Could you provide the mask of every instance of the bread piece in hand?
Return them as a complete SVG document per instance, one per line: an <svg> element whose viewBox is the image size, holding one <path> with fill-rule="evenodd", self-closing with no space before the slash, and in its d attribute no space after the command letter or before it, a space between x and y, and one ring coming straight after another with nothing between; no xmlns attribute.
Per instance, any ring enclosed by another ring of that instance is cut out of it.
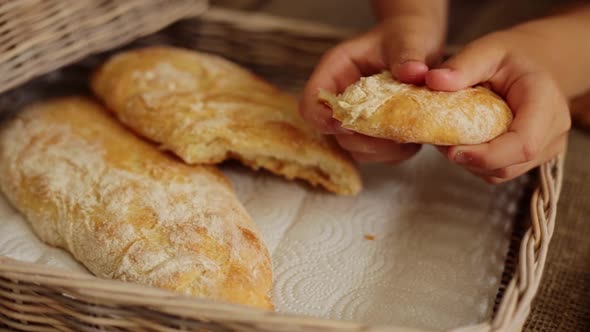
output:
<svg viewBox="0 0 590 332"><path fill-rule="evenodd" d="M84 98L70 97L32 105L0 128L0 187L14 207L25 215L38 237L48 244L65 249L97 276L145 284L191 295L269 309L273 306L270 297L272 277L271 263L267 249L250 217L237 199L227 179L213 168L205 166L192 167L162 152L125 129L99 104Z"/></svg>
<svg viewBox="0 0 590 332"><path fill-rule="evenodd" d="M357 194L361 188L360 176L355 166L335 143L315 131L302 120L297 109L297 101L239 66L217 56L171 47L151 47L124 52L113 57L97 70L92 79L93 90L116 114L121 121L140 134L160 144L190 164L215 164L233 157L255 169L263 168L291 179L303 179L314 185L320 185L333 192L341 194Z"/></svg>
<svg viewBox="0 0 590 332"><path fill-rule="evenodd" d="M337 96L325 91L320 91L318 97L333 110L333 117L342 122L342 127L370 136L388 139L403 143L418 143L438 145L460 145L485 143L506 132L511 124L513 116L511 111L505 102L490 90L483 87L468 88L457 92L443 92L430 90L426 87L401 83L392 78L389 72L382 73L363 78L351 85L341 94Z"/></svg>

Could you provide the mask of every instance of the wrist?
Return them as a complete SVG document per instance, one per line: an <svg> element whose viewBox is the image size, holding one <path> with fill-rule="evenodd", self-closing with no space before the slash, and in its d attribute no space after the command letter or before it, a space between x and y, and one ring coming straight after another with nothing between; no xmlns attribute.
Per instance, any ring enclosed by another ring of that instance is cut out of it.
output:
<svg viewBox="0 0 590 332"><path fill-rule="evenodd" d="M404 40L398 45L401 51L415 51L411 48L416 48L430 51L439 50L443 48L446 37L446 25L439 20L433 19L428 15L406 12L408 13L393 15L383 19L375 28L382 35L383 42L387 42L395 39Z"/></svg>
<svg viewBox="0 0 590 332"><path fill-rule="evenodd" d="M567 97L574 97L590 90L590 46L587 39L590 34L590 5L585 10L568 14L541 19L521 24L500 33L503 37L510 52L521 56L552 76Z"/></svg>
<svg viewBox="0 0 590 332"><path fill-rule="evenodd" d="M423 0L419 1L409 0L371 0L376 17L381 21L393 18L408 17L420 17L430 21L438 22L441 28L445 28L447 23L448 9L448 0Z"/></svg>

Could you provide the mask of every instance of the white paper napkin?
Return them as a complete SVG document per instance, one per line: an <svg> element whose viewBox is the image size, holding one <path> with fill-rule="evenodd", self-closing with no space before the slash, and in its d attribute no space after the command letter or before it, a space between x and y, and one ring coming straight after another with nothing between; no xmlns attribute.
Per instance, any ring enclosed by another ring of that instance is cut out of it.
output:
<svg viewBox="0 0 590 332"><path fill-rule="evenodd" d="M371 166L363 168L365 188L360 196L353 198L336 196L262 172L256 173L235 165L224 166L223 170L231 179L241 200L261 229L273 258L275 285L273 296L278 311L336 319L351 320L373 324L390 324L421 328L444 329L482 322L489 318L499 284L509 243L511 225L521 193L522 180L501 186L490 186L447 162L434 149L426 147L417 157L401 166ZM65 252L44 245L35 236L22 218L0 197L0 255L88 273Z"/></svg>

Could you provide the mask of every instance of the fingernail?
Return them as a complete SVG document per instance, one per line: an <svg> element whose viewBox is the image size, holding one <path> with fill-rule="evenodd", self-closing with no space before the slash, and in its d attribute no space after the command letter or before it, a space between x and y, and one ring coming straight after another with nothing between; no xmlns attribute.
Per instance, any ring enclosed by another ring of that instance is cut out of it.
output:
<svg viewBox="0 0 590 332"><path fill-rule="evenodd" d="M452 70L448 68L435 68L437 69L432 69L431 72L436 72L445 74L446 73L450 73Z"/></svg>
<svg viewBox="0 0 590 332"><path fill-rule="evenodd" d="M351 131L340 127L330 127L332 128L324 129L320 130L320 133L324 135L352 135L355 133Z"/></svg>
<svg viewBox="0 0 590 332"><path fill-rule="evenodd" d="M421 65L425 65L422 61L416 60L407 59L402 61L397 65L401 66L402 65L414 63Z"/></svg>
<svg viewBox="0 0 590 332"><path fill-rule="evenodd" d="M329 119L327 123L327 127L330 128L330 134L343 134L350 135L354 134L354 132L350 130L343 128L338 120L333 119Z"/></svg>
<svg viewBox="0 0 590 332"><path fill-rule="evenodd" d="M354 133L353 131L346 129L342 127L337 127L336 130L337 130L337 134L353 135Z"/></svg>
<svg viewBox="0 0 590 332"><path fill-rule="evenodd" d="M471 157L467 154L462 151L460 151L456 153L453 159L456 163L464 165L469 164L472 162L473 158Z"/></svg>

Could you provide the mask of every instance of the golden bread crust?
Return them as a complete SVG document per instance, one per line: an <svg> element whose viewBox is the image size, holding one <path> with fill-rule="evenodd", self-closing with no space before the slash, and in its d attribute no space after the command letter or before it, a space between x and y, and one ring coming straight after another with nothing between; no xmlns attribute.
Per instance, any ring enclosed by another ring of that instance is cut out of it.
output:
<svg viewBox="0 0 590 332"><path fill-rule="evenodd" d="M3 125L0 130L0 187L11 203L27 218L38 237L48 244L65 249L97 276L146 284L186 294L271 309L272 268L269 254L255 225L236 197L228 181L220 172L209 166L190 166L160 151L123 128L101 105L83 97L70 97L34 104Z"/></svg>
<svg viewBox="0 0 590 332"><path fill-rule="evenodd" d="M239 66L217 56L171 47L149 47L118 54L110 59L94 73L92 80L93 90L125 124L141 135L160 144L190 164L212 164L221 162L229 158L236 158L256 169L263 168L291 179L302 179L340 194L357 194L361 188L361 180L358 171L347 155L331 140L319 134L304 122L297 111L297 101Z"/></svg>
<svg viewBox="0 0 590 332"><path fill-rule="evenodd" d="M418 143L440 145L457 145L485 143L507 131L512 121L513 115L506 103L498 96L488 89L481 87L468 88L457 92L447 92L433 91L425 87L400 83L392 78L390 73L384 72L379 74L363 78L350 86L341 94L336 96L325 91L319 93L319 100L325 102L333 111L333 117L340 121L343 127L370 136L389 139L402 143Z"/></svg>

